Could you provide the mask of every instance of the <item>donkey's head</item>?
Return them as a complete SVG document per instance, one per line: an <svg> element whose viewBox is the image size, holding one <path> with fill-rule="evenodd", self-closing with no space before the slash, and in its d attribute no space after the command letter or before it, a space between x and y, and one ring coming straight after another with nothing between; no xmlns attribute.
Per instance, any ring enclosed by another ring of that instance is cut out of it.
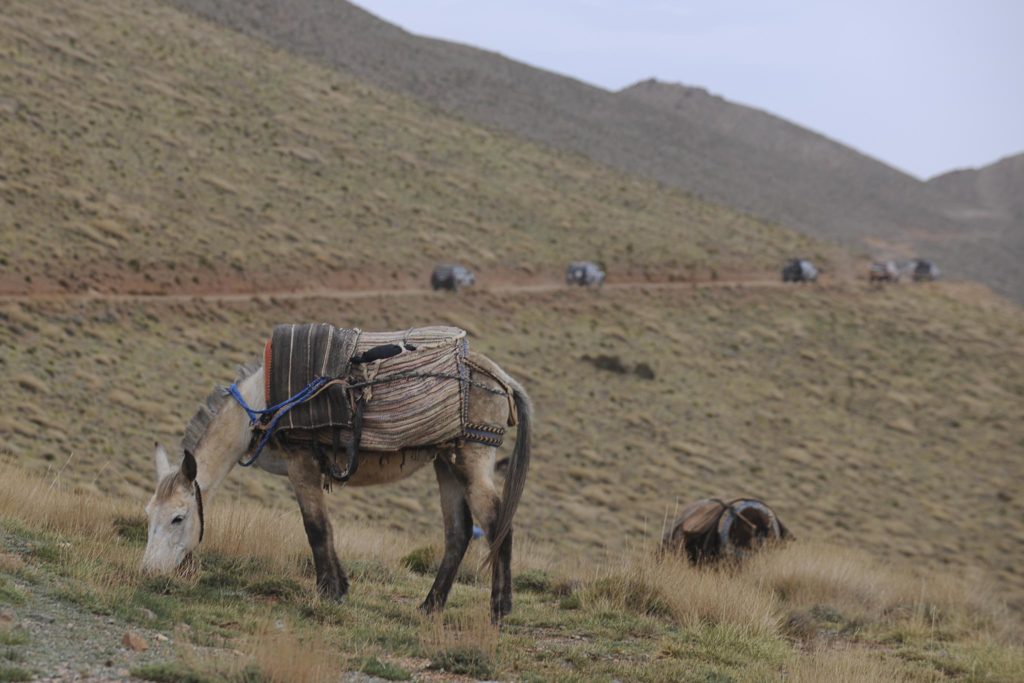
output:
<svg viewBox="0 0 1024 683"><path fill-rule="evenodd" d="M180 468L173 467L164 448L157 443L154 457L156 468L157 486L156 491L146 507L148 519L148 539L142 562L142 570L155 573L169 573L180 567L202 539L204 525L201 492L196 481L197 463L192 453L186 450Z"/></svg>

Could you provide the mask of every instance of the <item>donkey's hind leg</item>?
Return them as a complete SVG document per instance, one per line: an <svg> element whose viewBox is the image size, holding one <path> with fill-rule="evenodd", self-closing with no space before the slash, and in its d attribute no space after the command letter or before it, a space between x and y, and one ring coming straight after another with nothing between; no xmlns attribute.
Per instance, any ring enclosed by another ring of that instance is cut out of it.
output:
<svg viewBox="0 0 1024 683"><path fill-rule="evenodd" d="M459 567L467 550L472 534L472 518L466 498L465 483L461 481L444 458L438 457L433 461L440 491L445 537L445 551L435 581L420 609L428 613L442 609L446 602Z"/></svg>
<svg viewBox="0 0 1024 683"><path fill-rule="evenodd" d="M478 524L485 531L488 542L492 545L491 565L492 571L491 600L491 616L495 624L512 611L511 563L512 549L512 533L511 528L498 550L493 548L497 526L498 512L501 500L493 481L493 475L496 453L493 447L481 444L467 444L458 453L456 466L465 479L469 506Z"/></svg>
<svg viewBox="0 0 1024 683"><path fill-rule="evenodd" d="M307 537L312 550L317 579L317 590L321 596L339 600L347 594L349 586L347 577L337 556L334 545L333 530L327 513L319 468L313 458L302 452L290 454L288 461L288 475L294 489L300 508Z"/></svg>

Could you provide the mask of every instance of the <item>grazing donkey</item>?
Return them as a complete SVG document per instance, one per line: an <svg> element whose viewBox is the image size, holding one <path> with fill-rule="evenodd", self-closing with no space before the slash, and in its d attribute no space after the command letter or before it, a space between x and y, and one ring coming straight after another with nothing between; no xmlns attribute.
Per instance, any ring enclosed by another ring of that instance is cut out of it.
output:
<svg viewBox="0 0 1024 683"><path fill-rule="evenodd" d="M663 538L662 550L686 556L692 564L710 564L725 559L739 560L764 544L793 538L792 534L770 507L761 500L740 498L727 502L717 499L703 499L685 506Z"/></svg>
<svg viewBox="0 0 1024 683"><path fill-rule="evenodd" d="M420 609L431 613L443 608L472 536L474 519L485 532L490 545L489 562L492 570L491 615L496 622L512 610L511 560L513 519L523 490L530 459L532 406L523 387L486 356L465 350L465 376L436 380L460 383L467 426L517 424L515 445L500 497L493 480L498 440L485 433L475 442L469 429L466 437L435 445L418 446L391 451L357 451L358 468L350 467L346 485L361 486L393 483L432 463L439 486L445 538L444 554L435 581ZM146 507L149 523L147 544L142 563L143 571L169 573L187 563L203 537L205 522L203 508L239 460L259 453L260 425L249 417L268 407L267 376L260 365L244 369L233 388L238 393L233 401L226 390L218 388L206 400L186 429L181 466L174 466L163 447L157 446L155 454L157 489ZM256 465L271 473L288 476L296 493L315 566L319 594L339 600L349 591L348 579L335 551L333 532L323 496L329 471L307 449L290 447L286 439L271 438ZM375 397L367 401L366 425L371 425Z"/></svg>

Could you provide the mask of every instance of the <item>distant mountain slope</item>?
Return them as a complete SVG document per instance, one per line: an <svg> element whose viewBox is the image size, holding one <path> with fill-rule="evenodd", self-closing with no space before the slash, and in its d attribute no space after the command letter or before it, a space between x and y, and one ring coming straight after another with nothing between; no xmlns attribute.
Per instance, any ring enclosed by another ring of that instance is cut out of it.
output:
<svg viewBox="0 0 1024 683"><path fill-rule="evenodd" d="M940 191L850 149L774 117L718 99L682 109L672 103L677 87L648 83L617 94L511 60L494 53L445 41L414 36L342 0L165 0L286 49L340 67L381 86L412 95L445 110L559 148L576 151L598 161L830 239L888 256L930 255L942 261L948 274L977 278L1018 299L1024 296L1024 277L1011 261L1002 262L1000 244L1007 231L1003 223L973 220L974 213Z"/></svg>
<svg viewBox="0 0 1024 683"><path fill-rule="evenodd" d="M929 185L962 202L975 205L1004 214L1006 218L1024 220L1024 152L1017 155L1005 158L993 164L977 169L958 170L937 176L928 181Z"/></svg>
<svg viewBox="0 0 1024 683"><path fill-rule="evenodd" d="M537 146L511 134L490 132L333 70L155 2L32 0L6 6L0 28L0 45L11 47L0 68L0 293L61 291L256 291L335 287L375 288L426 285L429 271L438 261L464 261L489 279L560 274L568 261L584 258L608 261L611 278L707 278L716 273L772 271L793 250L823 256L835 250L796 233L624 174L576 155Z"/></svg>

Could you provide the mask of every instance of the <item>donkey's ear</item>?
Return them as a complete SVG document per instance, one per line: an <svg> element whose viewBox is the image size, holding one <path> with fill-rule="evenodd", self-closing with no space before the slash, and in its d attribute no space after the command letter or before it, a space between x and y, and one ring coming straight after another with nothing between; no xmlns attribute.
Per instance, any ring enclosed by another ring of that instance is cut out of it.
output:
<svg viewBox="0 0 1024 683"><path fill-rule="evenodd" d="M170 463L166 450L159 442L155 443L154 462L156 470L156 477L158 482L162 480L174 470Z"/></svg>
<svg viewBox="0 0 1024 683"><path fill-rule="evenodd" d="M193 453L189 450L185 450L184 457L181 467L182 474L186 477L187 481L191 482L195 481L197 474L197 464Z"/></svg>

